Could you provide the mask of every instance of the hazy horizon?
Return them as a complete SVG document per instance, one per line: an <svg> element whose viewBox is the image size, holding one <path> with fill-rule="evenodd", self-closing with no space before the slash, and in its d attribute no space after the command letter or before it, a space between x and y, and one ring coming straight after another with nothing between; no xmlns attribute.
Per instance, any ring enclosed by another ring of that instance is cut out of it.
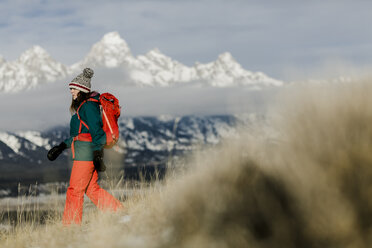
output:
<svg viewBox="0 0 372 248"><path fill-rule="evenodd" d="M192 84L188 84L171 87L143 87L145 88L123 86L118 78L110 80L111 83L104 83L104 75L97 74L92 80L92 90L96 90L101 93L105 92L109 92L115 95L119 100L122 107L122 117L151 116L156 116L167 115L174 116L197 115L230 115L256 112L265 112L270 102L274 100L277 89L252 90L244 87L230 87L222 88L207 86L209 87L202 87ZM69 107L71 102L71 96L68 87L68 79L40 85L36 88L26 91L14 93L0 93L0 111L4 117L0 123L0 131L35 130L43 130L61 125L68 126L70 119Z"/></svg>

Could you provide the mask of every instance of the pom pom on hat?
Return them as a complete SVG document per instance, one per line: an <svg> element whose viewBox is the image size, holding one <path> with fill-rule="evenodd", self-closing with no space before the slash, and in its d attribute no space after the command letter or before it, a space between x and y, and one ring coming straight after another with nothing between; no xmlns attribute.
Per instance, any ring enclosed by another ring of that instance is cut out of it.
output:
<svg viewBox="0 0 372 248"><path fill-rule="evenodd" d="M69 85L69 88L72 89L76 89L81 91L85 93L89 93L91 90L91 78L93 77L94 73L94 71L93 70L89 68L85 68L82 73L77 76L73 79Z"/></svg>
<svg viewBox="0 0 372 248"><path fill-rule="evenodd" d="M94 71L93 70L89 68L85 68L83 71L83 73L84 77L88 78L92 78L94 74Z"/></svg>

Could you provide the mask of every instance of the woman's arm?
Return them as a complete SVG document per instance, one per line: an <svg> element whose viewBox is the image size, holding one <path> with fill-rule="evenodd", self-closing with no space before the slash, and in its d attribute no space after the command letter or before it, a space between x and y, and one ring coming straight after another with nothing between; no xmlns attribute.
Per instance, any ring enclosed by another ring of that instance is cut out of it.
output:
<svg viewBox="0 0 372 248"><path fill-rule="evenodd" d="M89 128L89 133L91 134L92 138L93 147L93 151L100 150L101 150L106 143L106 135L102 128L103 126L100 110L98 103L89 101L87 101L81 108L79 112L82 119L83 120L85 121Z"/></svg>
<svg viewBox="0 0 372 248"><path fill-rule="evenodd" d="M70 148L72 143L73 137L70 137L68 138L63 141L66 145L67 148Z"/></svg>

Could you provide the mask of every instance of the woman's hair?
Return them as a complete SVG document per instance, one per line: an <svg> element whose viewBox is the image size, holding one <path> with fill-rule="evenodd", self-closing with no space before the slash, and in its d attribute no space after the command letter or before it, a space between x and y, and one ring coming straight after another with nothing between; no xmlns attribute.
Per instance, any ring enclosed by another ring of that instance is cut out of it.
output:
<svg viewBox="0 0 372 248"><path fill-rule="evenodd" d="M77 110L83 101L84 101L90 98L91 93L85 93L81 91L80 90L75 101L73 98L70 106L70 110L71 114L74 114Z"/></svg>

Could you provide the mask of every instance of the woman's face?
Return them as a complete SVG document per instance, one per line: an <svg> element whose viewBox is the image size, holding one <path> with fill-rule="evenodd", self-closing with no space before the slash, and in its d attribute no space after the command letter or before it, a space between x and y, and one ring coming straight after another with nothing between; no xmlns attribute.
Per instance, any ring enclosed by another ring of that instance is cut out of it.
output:
<svg viewBox="0 0 372 248"><path fill-rule="evenodd" d="M75 89L70 89L70 92L72 96L73 100L76 100L79 92L81 92L79 90Z"/></svg>

